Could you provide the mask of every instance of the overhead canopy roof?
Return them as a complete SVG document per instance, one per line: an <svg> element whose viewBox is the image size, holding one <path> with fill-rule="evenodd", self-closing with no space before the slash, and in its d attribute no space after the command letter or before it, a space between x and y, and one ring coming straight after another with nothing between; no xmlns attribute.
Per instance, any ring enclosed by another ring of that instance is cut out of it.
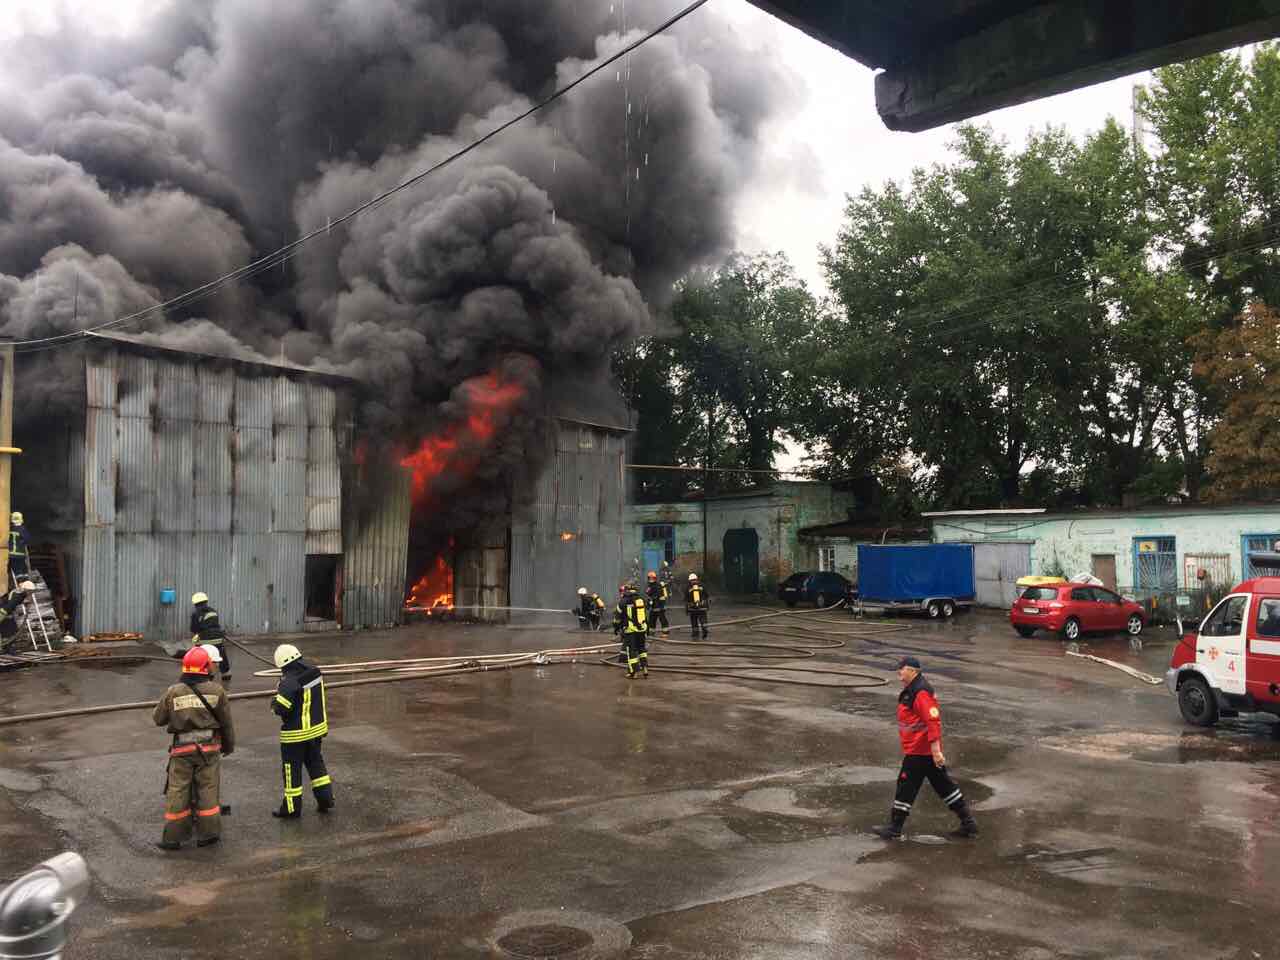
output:
<svg viewBox="0 0 1280 960"><path fill-rule="evenodd" d="M751 0L759 6L871 68L884 70L875 79L876 106L887 127L896 130L920 131L997 109L1251 42L1280 36L1280 0L937 0Z"/></svg>

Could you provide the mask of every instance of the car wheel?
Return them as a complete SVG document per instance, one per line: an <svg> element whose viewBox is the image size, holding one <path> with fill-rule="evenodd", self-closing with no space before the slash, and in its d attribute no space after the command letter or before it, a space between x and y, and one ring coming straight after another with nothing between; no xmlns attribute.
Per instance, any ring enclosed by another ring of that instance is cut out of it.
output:
<svg viewBox="0 0 1280 960"><path fill-rule="evenodd" d="M1137 614L1132 614L1128 619L1126 626L1127 632L1130 636L1138 636L1143 631L1143 619Z"/></svg>
<svg viewBox="0 0 1280 960"><path fill-rule="evenodd" d="M1071 617L1064 624L1062 630L1062 634L1065 639L1070 642L1074 642L1078 641L1081 635L1081 625L1078 619Z"/></svg>
<svg viewBox="0 0 1280 960"><path fill-rule="evenodd" d="M941 614L941 605L936 601L930 601L925 608L927 616L931 619L938 619Z"/></svg>
<svg viewBox="0 0 1280 960"><path fill-rule="evenodd" d="M955 615L956 609L954 602L947 600L942 603L941 615L944 619L948 619Z"/></svg>
<svg viewBox="0 0 1280 960"><path fill-rule="evenodd" d="M1031 637L1035 632L1035 628L1026 626L1015 626L1016 633L1025 638Z"/></svg>
<svg viewBox="0 0 1280 960"><path fill-rule="evenodd" d="M815 608L820 609L827 607L826 597L824 593L817 593L815 600Z"/></svg>
<svg viewBox="0 0 1280 960"><path fill-rule="evenodd" d="M1188 677L1178 689L1178 699L1180 711L1184 719L1189 723L1196 726L1212 726L1218 719L1219 713L1216 701L1207 683L1199 677Z"/></svg>

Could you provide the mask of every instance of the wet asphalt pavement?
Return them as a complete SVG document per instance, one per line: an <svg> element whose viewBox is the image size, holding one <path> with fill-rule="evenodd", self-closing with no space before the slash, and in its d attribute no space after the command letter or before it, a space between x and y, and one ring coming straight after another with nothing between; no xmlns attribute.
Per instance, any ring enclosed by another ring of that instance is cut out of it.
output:
<svg viewBox="0 0 1280 960"><path fill-rule="evenodd" d="M139 711L0 728L0 877L7 881L48 856L71 848L90 862L94 895L76 916L69 958L412 957L839 958L1274 957L1272 915L1279 889L1280 801L1280 744L1267 721L1242 717L1207 732L1185 727L1170 694L1101 665L1065 656L1057 638L1020 639L997 614L973 613L942 624L903 619L855 629L842 612L715 629L712 639L780 644L846 642L806 660L764 660L750 675L831 683L831 675L768 672L768 665L860 671L891 680L874 689L826 688L668 674L630 682L617 670L582 662L330 691L331 734L324 743L340 806L335 816L319 818L308 793L303 820L284 824L268 816L280 799L276 723L265 700L233 704L240 748L223 765L223 801L234 805L220 847L166 854L153 847L162 827L165 736ZM886 818L898 766L893 661L907 651L921 658L942 702L946 753L983 829L978 841L943 840L953 820L925 785L903 843L882 843L866 831ZM178 673L174 664L50 666L0 675L0 715L157 698ZM572 632L429 623L394 631L303 640L304 655L319 661L502 652L574 645ZM1153 630L1139 652L1120 636L1090 638L1086 650L1162 676L1173 640L1172 630ZM690 649L654 643L653 665L742 665L735 657L689 658ZM237 652L235 693L274 685L250 675L248 657ZM761 611L721 606L717 619Z"/></svg>

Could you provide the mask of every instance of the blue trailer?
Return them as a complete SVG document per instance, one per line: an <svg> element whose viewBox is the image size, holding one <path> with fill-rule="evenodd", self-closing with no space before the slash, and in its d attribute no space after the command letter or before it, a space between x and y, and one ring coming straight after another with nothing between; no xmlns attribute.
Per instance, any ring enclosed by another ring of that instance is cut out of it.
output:
<svg viewBox="0 0 1280 960"><path fill-rule="evenodd" d="M973 545L947 543L911 545L858 545L858 569L857 610L862 613L864 608L919 611L934 619L951 617L958 609L972 605L976 594Z"/></svg>

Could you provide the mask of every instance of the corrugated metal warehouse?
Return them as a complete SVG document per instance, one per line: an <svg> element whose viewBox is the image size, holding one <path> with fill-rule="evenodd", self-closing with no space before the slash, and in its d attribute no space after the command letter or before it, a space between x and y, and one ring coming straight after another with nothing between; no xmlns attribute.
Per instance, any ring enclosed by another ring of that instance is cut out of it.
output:
<svg viewBox="0 0 1280 960"><path fill-rule="evenodd" d="M83 633L127 630L166 640L186 633L190 594L200 589L210 595L229 631L246 635L342 627L372 627L398 623L403 600L409 509L408 476L398 467L383 465L377 496L356 497L367 482L351 459L353 381L291 366L214 358L151 345L121 335L94 335L58 359L59 399L46 411L23 410L23 398L39 395L41 384L22 380L50 373L37 365L18 371L19 411L16 441L25 453L15 461L13 505L24 512L33 540L55 542L62 550L69 592L79 600L75 626Z"/></svg>

